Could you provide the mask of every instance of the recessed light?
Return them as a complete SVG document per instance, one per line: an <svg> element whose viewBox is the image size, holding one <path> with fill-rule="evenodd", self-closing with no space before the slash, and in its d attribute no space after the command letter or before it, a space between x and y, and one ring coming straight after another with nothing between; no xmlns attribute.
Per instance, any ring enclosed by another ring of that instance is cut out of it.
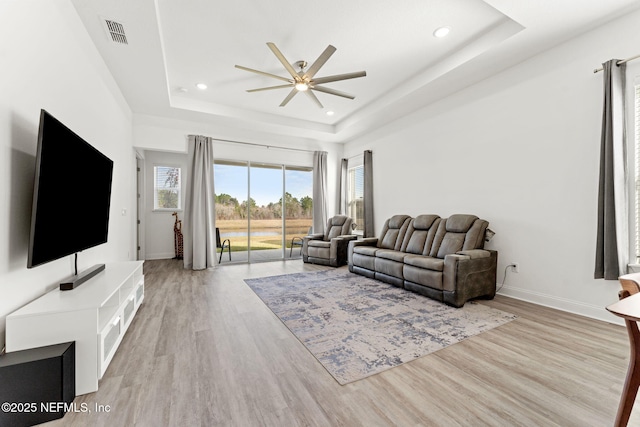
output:
<svg viewBox="0 0 640 427"><path fill-rule="evenodd" d="M328 111L327 110L326 115L331 116L335 115L334 114L334 111Z"/></svg>
<svg viewBox="0 0 640 427"><path fill-rule="evenodd" d="M203 90L207 89L207 85L203 83L197 83L196 86L198 89Z"/></svg>
<svg viewBox="0 0 640 427"><path fill-rule="evenodd" d="M450 28L445 26L446 27L440 27L436 29L433 33L433 36L437 38L442 38L448 35L450 31Z"/></svg>
<svg viewBox="0 0 640 427"><path fill-rule="evenodd" d="M184 87L179 87L177 90L180 92L184 93L188 92L188 89Z"/></svg>

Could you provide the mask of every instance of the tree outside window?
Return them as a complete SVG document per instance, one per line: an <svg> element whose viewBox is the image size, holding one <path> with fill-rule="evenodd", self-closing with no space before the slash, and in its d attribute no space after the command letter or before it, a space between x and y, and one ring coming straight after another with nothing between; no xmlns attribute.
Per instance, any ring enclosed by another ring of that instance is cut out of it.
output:
<svg viewBox="0 0 640 427"><path fill-rule="evenodd" d="M172 210L181 209L181 168L177 167L163 166L154 166L154 209L159 210Z"/></svg>

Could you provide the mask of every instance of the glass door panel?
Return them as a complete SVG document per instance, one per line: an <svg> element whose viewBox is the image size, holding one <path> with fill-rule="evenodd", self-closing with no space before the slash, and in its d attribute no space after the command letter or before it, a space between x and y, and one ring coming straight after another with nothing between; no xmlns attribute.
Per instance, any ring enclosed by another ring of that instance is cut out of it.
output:
<svg viewBox="0 0 640 427"><path fill-rule="evenodd" d="M302 237L308 234L313 222L312 217L313 213L312 204L313 179L312 168L308 168L285 166L285 206L284 210L285 214L285 258L300 258L301 254L301 249Z"/></svg>
<svg viewBox="0 0 640 427"><path fill-rule="evenodd" d="M283 219L282 210L283 188L283 168L279 165L260 164L251 162L250 166L249 191L249 219L250 238L249 247L252 262L283 259Z"/></svg>
<svg viewBox="0 0 640 427"><path fill-rule="evenodd" d="M216 221L216 227L220 229L221 242L228 238L230 242L230 257L226 248L221 259L219 254L221 249L217 249L218 258L222 264L230 262L248 262L249 237L248 204L248 162L215 161L214 166L215 215Z"/></svg>

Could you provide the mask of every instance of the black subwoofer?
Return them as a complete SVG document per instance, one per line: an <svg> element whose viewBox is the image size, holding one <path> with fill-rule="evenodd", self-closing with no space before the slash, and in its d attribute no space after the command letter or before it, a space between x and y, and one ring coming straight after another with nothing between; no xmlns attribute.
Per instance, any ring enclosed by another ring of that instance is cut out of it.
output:
<svg viewBox="0 0 640 427"><path fill-rule="evenodd" d="M35 425L63 417L67 411L74 410L73 403L75 396L75 343L71 342L32 349L7 353L0 357L0 426L22 427Z"/></svg>

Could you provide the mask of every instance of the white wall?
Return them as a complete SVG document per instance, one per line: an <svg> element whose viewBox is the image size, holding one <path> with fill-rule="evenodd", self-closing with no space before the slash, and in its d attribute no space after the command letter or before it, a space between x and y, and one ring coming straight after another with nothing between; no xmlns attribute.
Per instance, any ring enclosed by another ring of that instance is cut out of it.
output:
<svg viewBox="0 0 640 427"><path fill-rule="evenodd" d="M144 253L143 258L148 260L159 259L169 259L175 256L173 227L176 219L172 215L173 211L154 211L154 166L172 166L181 168L182 187L181 198L182 209L177 210L179 219L184 220L184 208L187 180L187 154L155 151L146 151L145 152L144 172L145 176L144 207L144 219L142 224L145 228L145 237L143 249Z"/></svg>
<svg viewBox="0 0 640 427"><path fill-rule="evenodd" d="M215 159L247 161L289 165L294 166L313 166L313 150L328 151L328 188L333 189L328 196L328 217L337 214L338 205L335 197L339 180L339 163L342 156L342 145L295 138L252 133L240 127L213 125L205 123L166 119L134 114L134 146L145 150L146 187L145 196L145 259L159 259L172 258L174 254L173 226L175 218L171 216L171 212L153 212L153 165L165 162L172 164L183 165L183 193L186 192L187 162L187 135L192 134L204 135L219 139L271 145L271 148L217 141L214 142L214 155ZM181 212L180 218L185 219Z"/></svg>
<svg viewBox="0 0 640 427"><path fill-rule="evenodd" d="M602 88L602 75L591 72L607 59L628 57L640 53L640 33L637 29L640 11L572 40L348 144L344 155L349 156L369 147L374 153L374 199L376 230L388 216L398 213L412 214L436 213L444 217L454 213L472 213L490 221L490 226L497 234L487 247L499 250L498 281L503 281L505 266L512 261L520 264L520 274L509 274L501 293L610 321L615 319L603 307L617 299L618 282L593 279L595 253ZM629 80L633 82L634 71L630 69Z"/></svg>
<svg viewBox="0 0 640 427"><path fill-rule="evenodd" d="M31 269L26 268L38 127L40 108L45 109L114 161L114 175L108 243L85 251L79 255L79 269L86 268L96 263L130 259L134 245L132 237L135 216L134 155L132 145L132 123L131 112L99 56L70 2L66 0L35 0L19 1L5 0L0 3L0 61L2 65L0 84L0 195L0 347L4 346L5 316L39 296L73 273L71 256ZM59 226L74 230L74 223ZM73 206L61 206L60 209L73 209Z"/></svg>

